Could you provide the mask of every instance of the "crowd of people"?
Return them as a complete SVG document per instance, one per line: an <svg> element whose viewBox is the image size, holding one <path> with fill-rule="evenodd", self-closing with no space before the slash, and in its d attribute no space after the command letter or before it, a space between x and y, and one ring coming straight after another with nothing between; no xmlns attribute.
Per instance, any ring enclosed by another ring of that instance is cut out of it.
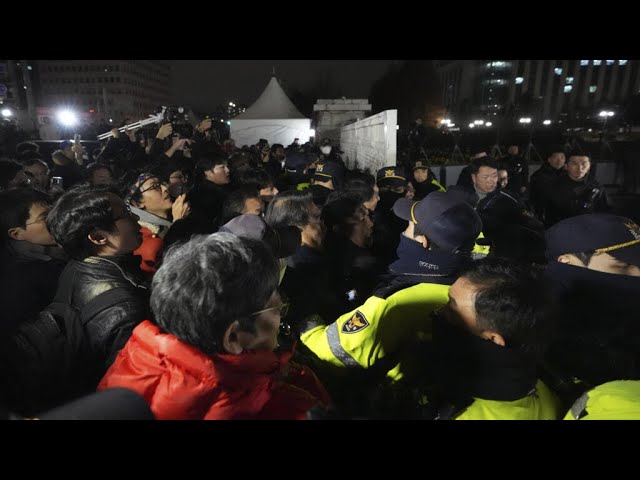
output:
<svg viewBox="0 0 640 480"><path fill-rule="evenodd" d="M87 153L80 144L64 140L50 158L43 158L35 143L22 142L11 159L0 159L0 233L2 240L0 271L0 400L7 418L63 418L70 404L87 411L83 396L105 405L104 394L123 399L121 418L189 419L555 419L640 418L640 333L636 321L640 283L640 226L610 210L604 191L590 175L590 157L582 152L549 151L547 162L531 177L516 145L501 159L478 151L453 186L441 185L423 156L401 166L390 165L375 172L347 170L338 146L328 141L271 145L266 138L239 149L231 139L221 144L211 132L211 120L203 120L188 137L166 122L152 140L116 130L100 151ZM119 418L112 408L103 418Z"/></svg>

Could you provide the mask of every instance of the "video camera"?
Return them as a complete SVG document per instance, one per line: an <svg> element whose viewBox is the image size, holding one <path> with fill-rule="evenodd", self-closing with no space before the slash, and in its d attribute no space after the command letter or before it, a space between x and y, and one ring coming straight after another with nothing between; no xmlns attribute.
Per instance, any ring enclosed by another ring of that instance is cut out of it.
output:
<svg viewBox="0 0 640 480"><path fill-rule="evenodd" d="M174 134L178 134L182 138L191 138L194 126L191 123L189 119L189 110L187 107L179 106L169 106L164 109L164 118L163 123L172 123Z"/></svg>

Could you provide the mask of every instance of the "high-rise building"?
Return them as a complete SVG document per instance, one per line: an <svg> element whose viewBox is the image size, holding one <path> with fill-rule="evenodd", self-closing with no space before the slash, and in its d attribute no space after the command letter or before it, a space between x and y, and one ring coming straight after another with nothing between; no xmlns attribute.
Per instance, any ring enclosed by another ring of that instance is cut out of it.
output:
<svg viewBox="0 0 640 480"><path fill-rule="evenodd" d="M171 69L169 61L145 60L43 60L34 62L37 66L37 103L39 108L54 109L69 107L82 112L90 112L108 121L112 119L114 123L119 123L126 118L135 119L145 118L161 105L171 104L170 83L170 73Z"/></svg>
<svg viewBox="0 0 640 480"><path fill-rule="evenodd" d="M486 118L515 118L520 115L534 116L535 121L579 120L594 117L600 108L623 104L631 95L640 93L640 74L637 60L460 60L456 61L436 61L435 65L440 77L447 114L461 121L478 116Z"/></svg>

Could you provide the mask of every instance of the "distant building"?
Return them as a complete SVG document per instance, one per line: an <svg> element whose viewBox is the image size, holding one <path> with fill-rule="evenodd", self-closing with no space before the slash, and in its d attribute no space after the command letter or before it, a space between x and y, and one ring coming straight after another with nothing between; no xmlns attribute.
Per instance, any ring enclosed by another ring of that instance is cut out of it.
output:
<svg viewBox="0 0 640 480"><path fill-rule="evenodd" d="M441 80L442 92L448 115L454 117L454 121L463 122L476 117L486 120L496 118L516 119L519 115L534 116L534 122L585 119L597 114L596 110L602 107L622 104L632 95L640 92L640 82L639 61L635 60L458 60L454 61L434 61L435 66Z"/></svg>
<svg viewBox="0 0 640 480"><path fill-rule="evenodd" d="M37 82L34 86L38 106L47 109L56 109L62 107L70 107L82 112L91 112L106 120L112 118L114 123L119 123L126 118L136 119L145 118L159 106L171 104L170 85L170 63L166 61L134 60L41 60L33 63L37 66Z"/></svg>

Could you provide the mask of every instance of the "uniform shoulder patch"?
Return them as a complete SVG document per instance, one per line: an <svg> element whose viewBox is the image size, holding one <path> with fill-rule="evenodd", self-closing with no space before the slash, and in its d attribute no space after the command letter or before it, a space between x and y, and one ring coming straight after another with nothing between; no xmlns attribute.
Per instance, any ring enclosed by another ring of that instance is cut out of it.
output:
<svg viewBox="0 0 640 480"><path fill-rule="evenodd" d="M370 325L365 316L361 312L357 310L353 316L343 324L342 329L342 333L348 333L346 334L356 333L364 329Z"/></svg>

